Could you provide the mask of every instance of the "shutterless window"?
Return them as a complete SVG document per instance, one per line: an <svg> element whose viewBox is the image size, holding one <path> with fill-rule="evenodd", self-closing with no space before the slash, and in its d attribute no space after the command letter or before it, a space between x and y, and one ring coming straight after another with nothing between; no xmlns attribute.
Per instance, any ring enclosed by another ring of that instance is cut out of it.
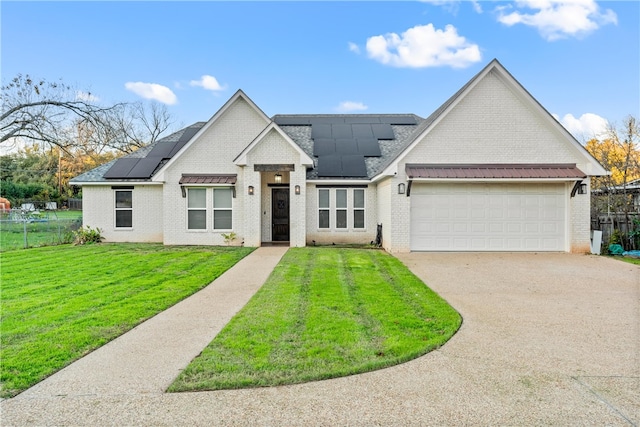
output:
<svg viewBox="0 0 640 427"><path fill-rule="evenodd" d="M213 191L213 226L214 230L228 230L232 229L232 200L233 190L230 188L215 188Z"/></svg>
<svg viewBox="0 0 640 427"><path fill-rule="evenodd" d="M336 189L336 224L336 228L347 228L347 189Z"/></svg>
<svg viewBox="0 0 640 427"><path fill-rule="evenodd" d="M319 197L318 228L330 228L330 191L327 189L319 189Z"/></svg>
<svg viewBox="0 0 640 427"><path fill-rule="evenodd" d="M188 189L188 230L202 230L206 229L206 189L202 188L196 189Z"/></svg>
<svg viewBox="0 0 640 427"><path fill-rule="evenodd" d="M115 228L132 228L132 190L115 190Z"/></svg>
<svg viewBox="0 0 640 427"><path fill-rule="evenodd" d="M364 189L353 189L353 227L356 229L360 229L365 228L365 193Z"/></svg>

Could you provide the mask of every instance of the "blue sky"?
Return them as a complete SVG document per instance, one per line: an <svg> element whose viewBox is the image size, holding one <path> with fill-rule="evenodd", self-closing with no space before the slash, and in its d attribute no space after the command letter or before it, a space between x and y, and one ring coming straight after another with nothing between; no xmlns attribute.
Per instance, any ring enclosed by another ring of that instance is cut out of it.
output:
<svg viewBox="0 0 640 427"><path fill-rule="evenodd" d="M167 105L177 127L208 119L240 88L267 114L322 113L415 113L425 118L488 63L496 57L532 95L582 141L600 131L605 120L620 123L629 113L640 119L640 2L575 0L462 1L437 0L408 2L57 2L1 2L1 66L3 82L20 73L50 80L61 79L105 103L154 99Z"/></svg>

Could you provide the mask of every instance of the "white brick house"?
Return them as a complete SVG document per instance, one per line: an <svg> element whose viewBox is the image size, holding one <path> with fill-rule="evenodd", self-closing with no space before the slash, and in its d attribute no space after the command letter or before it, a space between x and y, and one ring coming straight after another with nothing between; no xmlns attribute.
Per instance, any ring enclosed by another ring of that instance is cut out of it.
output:
<svg viewBox="0 0 640 427"><path fill-rule="evenodd" d="M237 91L209 121L197 123L128 156L99 167L73 179L72 184L83 186L84 225L100 228L108 242L162 242L166 244L224 245L224 235L233 232L238 238L232 243L253 246L282 240L292 246L339 243L368 243L375 240L380 224L383 247L389 251L589 251L589 177L607 173L564 128L494 59L427 119L412 115L277 115L269 119L242 91Z"/></svg>

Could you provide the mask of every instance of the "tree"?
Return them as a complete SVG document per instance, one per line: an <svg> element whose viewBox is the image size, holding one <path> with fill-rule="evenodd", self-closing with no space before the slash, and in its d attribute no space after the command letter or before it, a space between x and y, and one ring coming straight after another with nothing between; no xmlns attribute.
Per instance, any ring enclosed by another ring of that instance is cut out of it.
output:
<svg viewBox="0 0 640 427"><path fill-rule="evenodd" d="M45 80L34 80L28 75L19 74L7 84L0 87L0 98L2 111L0 115L0 143L5 144L20 138L24 138L31 142L39 142L59 147L66 149L71 141L65 136L70 123L74 119L83 121L97 127L103 124L104 116L119 105L108 107L100 107L93 102L90 93L80 98L74 92L71 87L61 82L49 82Z"/></svg>
<svg viewBox="0 0 640 427"><path fill-rule="evenodd" d="M593 139L587 142L586 149L607 169L612 173L608 176L592 178L592 187L596 192L592 198L592 209L595 215L607 213L612 219L612 227L618 231L627 247L635 247L635 239L627 239L633 234L631 213L634 209L633 193L629 188L629 183L640 178L640 126L635 118L631 115L623 120L621 127L609 124L605 139L601 140ZM623 214L622 218L611 214Z"/></svg>
<svg viewBox="0 0 640 427"><path fill-rule="evenodd" d="M37 143L49 146L56 146L67 152L72 148L87 148L86 151L99 153L105 150L116 150L123 153L127 153L153 142L171 125L171 118L165 107L154 103L148 107L141 103L119 103L104 107L99 105L96 98L88 92L78 92L61 81L50 82L43 79L36 80L27 75L18 74L7 84L0 88L1 111L0 116L0 144L6 145L22 140L30 144Z"/></svg>

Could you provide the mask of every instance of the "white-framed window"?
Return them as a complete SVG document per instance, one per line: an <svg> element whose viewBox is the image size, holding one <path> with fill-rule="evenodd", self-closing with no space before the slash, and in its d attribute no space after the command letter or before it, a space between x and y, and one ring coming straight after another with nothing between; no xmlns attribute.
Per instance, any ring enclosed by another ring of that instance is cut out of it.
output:
<svg viewBox="0 0 640 427"><path fill-rule="evenodd" d="M206 193L206 188L189 188L187 191L187 226L188 230L206 230L207 226L206 221L207 216Z"/></svg>
<svg viewBox="0 0 640 427"><path fill-rule="evenodd" d="M353 189L353 229L365 229L365 193L364 189Z"/></svg>
<svg viewBox="0 0 640 427"><path fill-rule="evenodd" d="M232 204L233 188L213 188L213 230L232 230Z"/></svg>
<svg viewBox="0 0 640 427"><path fill-rule="evenodd" d="M347 189L336 189L335 192L336 207L335 212L335 223L337 229L345 229L348 227L347 222L347 206L348 208L347 199Z"/></svg>
<svg viewBox="0 0 640 427"><path fill-rule="evenodd" d="M330 210L331 206L330 201L330 189L319 189L318 192L319 209L318 212L318 228L323 229L330 229Z"/></svg>
<svg viewBox="0 0 640 427"><path fill-rule="evenodd" d="M132 215L133 211L132 200L132 190L115 190L115 228L132 228Z"/></svg>

